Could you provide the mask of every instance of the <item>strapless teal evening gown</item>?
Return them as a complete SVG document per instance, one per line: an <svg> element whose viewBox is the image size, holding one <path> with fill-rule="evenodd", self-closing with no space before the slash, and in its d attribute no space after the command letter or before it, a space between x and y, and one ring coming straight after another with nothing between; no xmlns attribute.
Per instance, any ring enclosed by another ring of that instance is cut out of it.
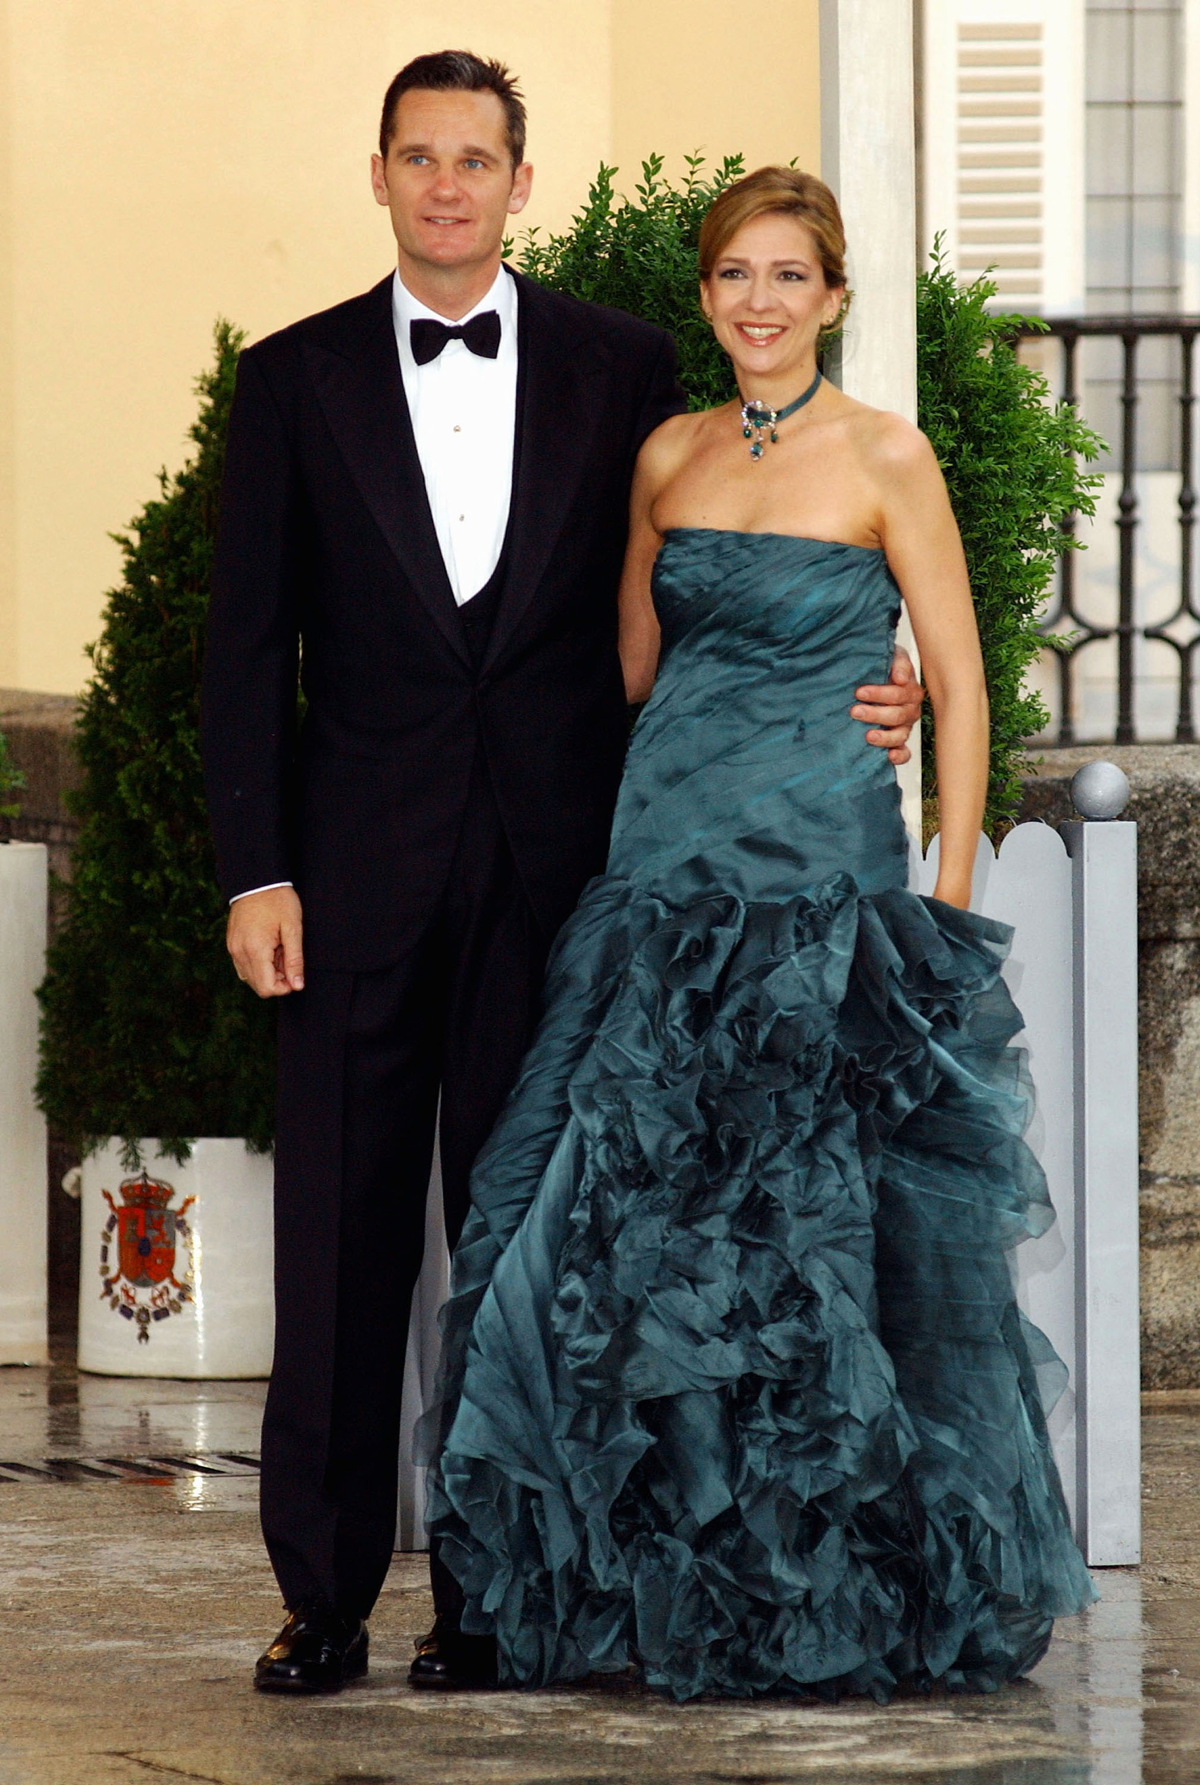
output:
<svg viewBox="0 0 1200 1785"><path fill-rule="evenodd" d="M881 552L800 537L684 529L668 533L652 579L663 644L657 686L633 733L606 873L592 882L558 939L547 977L545 1014L515 1090L479 1162L445 1316L441 1400L427 1420L430 1526L468 1598L464 1629L498 1636L502 1682L536 1685L635 1666L668 1694L864 1691L884 1699L897 1683L991 1689L1031 1668L1046 1650L1053 1621L1095 1596L1069 1528L1043 1411L1064 1372L1015 1304L1006 1252L1053 1221L1041 1171L1022 1138L1031 1106L1021 1054L1007 1044L1022 1023L1000 976L1008 929L910 892L895 773L847 713L856 685L887 680L899 596Z"/></svg>

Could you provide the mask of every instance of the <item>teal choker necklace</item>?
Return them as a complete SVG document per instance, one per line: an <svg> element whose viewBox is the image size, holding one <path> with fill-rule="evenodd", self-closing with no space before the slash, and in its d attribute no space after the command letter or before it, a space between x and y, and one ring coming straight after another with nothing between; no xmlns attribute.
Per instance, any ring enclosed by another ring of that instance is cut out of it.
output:
<svg viewBox="0 0 1200 1785"><path fill-rule="evenodd" d="M744 438L751 440L750 455L753 460L761 459L764 448L764 434L768 434L771 443L778 443L777 425L807 404L815 395L822 381L822 373L818 371L809 387L795 400L780 410L774 410L759 401L744 401L741 410Z"/></svg>

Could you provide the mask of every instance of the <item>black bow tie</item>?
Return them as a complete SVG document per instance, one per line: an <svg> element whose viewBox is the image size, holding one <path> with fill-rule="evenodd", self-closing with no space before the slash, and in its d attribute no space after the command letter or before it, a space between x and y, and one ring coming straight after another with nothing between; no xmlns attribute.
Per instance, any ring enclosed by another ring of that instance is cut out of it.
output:
<svg viewBox="0 0 1200 1785"><path fill-rule="evenodd" d="M436 360L449 340L460 339L473 354L490 359L497 358L501 339L501 321L495 310L477 315L461 325L450 325L434 319L418 319L410 321L410 345L417 366Z"/></svg>

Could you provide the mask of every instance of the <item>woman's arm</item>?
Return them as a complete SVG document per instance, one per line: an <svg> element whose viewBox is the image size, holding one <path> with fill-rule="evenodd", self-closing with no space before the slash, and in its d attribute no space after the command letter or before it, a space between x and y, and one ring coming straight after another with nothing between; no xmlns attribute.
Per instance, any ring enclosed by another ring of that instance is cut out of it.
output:
<svg viewBox="0 0 1200 1785"><path fill-rule="evenodd" d="M690 417L676 416L661 425L644 442L637 459L631 488L629 534L619 591L619 648L628 704L635 705L647 701L653 688L659 655L660 632L651 597L650 577L662 537L652 521L650 510L680 462L682 442L689 428Z"/></svg>
<svg viewBox="0 0 1200 1785"><path fill-rule="evenodd" d="M969 906L973 865L984 808L989 766L989 708L979 641L961 541L934 451L924 436L900 418L888 416L882 422L876 447L882 494L880 534L889 563L908 607L935 716L936 758L940 824L940 859L934 897L962 908Z"/></svg>

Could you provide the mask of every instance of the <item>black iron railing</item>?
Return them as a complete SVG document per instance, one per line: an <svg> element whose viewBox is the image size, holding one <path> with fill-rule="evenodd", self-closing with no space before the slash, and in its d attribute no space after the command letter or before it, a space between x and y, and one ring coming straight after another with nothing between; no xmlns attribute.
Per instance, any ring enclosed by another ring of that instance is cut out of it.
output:
<svg viewBox="0 0 1200 1785"><path fill-rule="evenodd" d="M1196 742L1193 659L1200 644L1200 615L1194 583L1194 540L1197 500L1194 478L1195 343L1200 330L1200 316L1195 315L1047 318L1047 332L1062 343L1062 398L1078 407L1078 345L1083 338L1104 337L1121 342L1120 441L1113 442L1121 481L1116 520L1119 539L1116 618L1114 625L1099 625L1078 609L1076 598L1077 553L1068 550L1061 559L1056 599L1041 628L1048 634L1069 626L1071 641L1055 651L1060 699L1057 741L1064 745L1076 742L1074 719L1075 666L1080 650L1100 639L1116 639L1116 715L1110 740L1120 744L1138 742L1135 703L1135 638L1159 641L1174 650L1178 661L1178 695L1175 739L1181 742ZM1149 625L1137 626L1137 530L1140 523L1138 479L1139 342L1151 336L1175 337L1179 343L1178 394L1178 602L1171 614ZM1075 535L1076 517L1070 516L1062 528L1070 536ZM1038 330L1023 331L1031 339L1045 338Z"/></svg>

